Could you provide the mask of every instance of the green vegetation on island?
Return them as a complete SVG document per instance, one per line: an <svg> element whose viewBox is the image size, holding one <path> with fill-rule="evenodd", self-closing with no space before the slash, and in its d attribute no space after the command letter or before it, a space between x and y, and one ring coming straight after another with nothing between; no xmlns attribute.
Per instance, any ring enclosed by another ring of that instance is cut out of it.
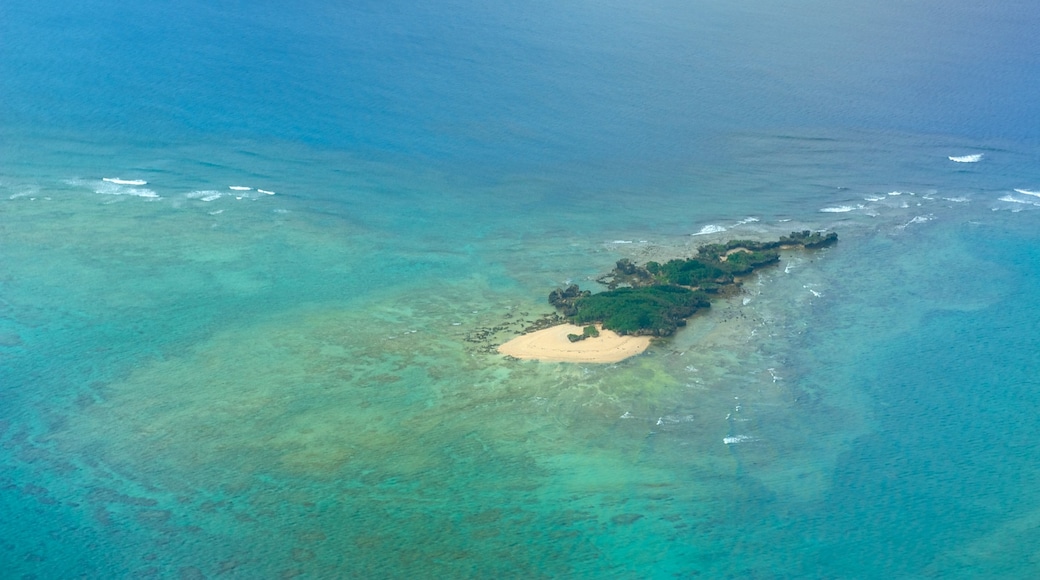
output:
<svg viewBox="0 0 1040 580"><path fill-rule="evenodd" d="M686 323L686 319L700 310L710 307L711 297L725 294L739 288L739 277L748 275L757 269L779 262L781 249L803 248L808 249L824 247L837 241L837 233L795 232L776 241L762 242L747 240L733 240L723 244L710 244L699 247L695 258L674 259L662 264L652 261L641 267L627 259L620 260L613 271L597 280L608 287L607 291L595 294L582 290L576 285L550 292L549 300L569 321L581 325L597 323L620 334L667 336ZM587 326L583 335L568 335L573 342L590 336L595 327Z"/></svg>
<svg viewBox="0 0 1040 580"><path fill-rule="evenodd" d="M621 334L648 334L662 336L671 334L676 328L685 324L685 320L701 309L710 307L710 303L705 293L674 285L655 285L636 288L620 288L589 296L577 302L577 313L572 317L577 324L600 323L606 328Z"/></svg>
<svg viewBox="0 0 1040 580"><path fill-rule="evenodd" d="M599 331L595 325L589 325L584 328L582 334L568 334L567 337L570 342L577 342L589 338L594 338L599 336Z"/></svg>

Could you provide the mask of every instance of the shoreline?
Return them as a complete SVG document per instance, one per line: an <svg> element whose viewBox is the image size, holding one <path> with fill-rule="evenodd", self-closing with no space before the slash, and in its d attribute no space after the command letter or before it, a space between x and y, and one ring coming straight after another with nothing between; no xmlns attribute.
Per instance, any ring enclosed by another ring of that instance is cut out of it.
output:
<svg viewBox="0 0 1040 580"><path fill-rule="evenodd" d="M568 334L582 334L583 327L571 324L562 324L519 336L499 346L498 352L518 359L551 362L615 363L642 353L650 346L651 336L642 336L621 335L597 325L600 335L572 343L567 337Z"/></svg>

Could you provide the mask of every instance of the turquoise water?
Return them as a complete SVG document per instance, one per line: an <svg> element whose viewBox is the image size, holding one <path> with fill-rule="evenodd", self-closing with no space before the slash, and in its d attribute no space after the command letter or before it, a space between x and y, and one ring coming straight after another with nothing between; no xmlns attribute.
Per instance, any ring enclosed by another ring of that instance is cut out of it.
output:
<svg viewBox="0 0 1040 580"><path fill-rule="evenodd" d="M1037 17L1026 3L855 7L679 4L490 7L454 2L427 9L400 3L343 6L258 4L36 5L14 1L0 8L0 486L0 576L13 578L670 577L795 578L1032 577L1038 572L1037 420L1040 178L1033 101L1038 57L1017 44L1033 32ZM688 255L701 243L737 237L769 238L804 228L837 231L842 241L821 252L795 252L643 355L611 366L507 361L492 349L549 309L547 292L570 281L589 287L621 257L641 261Z"/></svg>

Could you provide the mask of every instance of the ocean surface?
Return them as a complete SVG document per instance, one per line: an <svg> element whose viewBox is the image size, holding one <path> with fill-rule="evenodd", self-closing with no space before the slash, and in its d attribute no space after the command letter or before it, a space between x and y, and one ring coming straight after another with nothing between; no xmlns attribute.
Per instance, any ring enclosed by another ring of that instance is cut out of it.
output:
<svg viewBox="0 0 1040 580"><path fill-rule="evenodd" d="M728 2L317 2L0 0L0 578L1026 578L1040 576L1040 88L1039 9L1027 1ZM643 355L612 365L522 362L493 350L550 309L547 293L572 281L588 289L622 257L640 261L691 255L701 243L738 238L768 239L801 229L838 232L839 244L817 251L794 252Z"/></svg>

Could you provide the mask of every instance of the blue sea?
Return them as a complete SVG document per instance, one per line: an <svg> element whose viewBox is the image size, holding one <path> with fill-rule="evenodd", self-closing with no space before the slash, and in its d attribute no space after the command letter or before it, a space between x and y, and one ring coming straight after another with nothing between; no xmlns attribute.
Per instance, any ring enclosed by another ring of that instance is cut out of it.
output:
<svg viewBox="0 0 1040 580"><path fill-rule="evenodd" d="M1040 54L1034 47L1040 9L1027 0L866 1L439 2L0 0L0 578L1032 578L1040 575ZM547 293L572 282L589 289L623 257L639 262L691 256L700 244L737 238L768 239L799 230L838 232L840 242L820 251L794 251L640 356L610 365L518 361L494 350L551 309Z"/></svg>

